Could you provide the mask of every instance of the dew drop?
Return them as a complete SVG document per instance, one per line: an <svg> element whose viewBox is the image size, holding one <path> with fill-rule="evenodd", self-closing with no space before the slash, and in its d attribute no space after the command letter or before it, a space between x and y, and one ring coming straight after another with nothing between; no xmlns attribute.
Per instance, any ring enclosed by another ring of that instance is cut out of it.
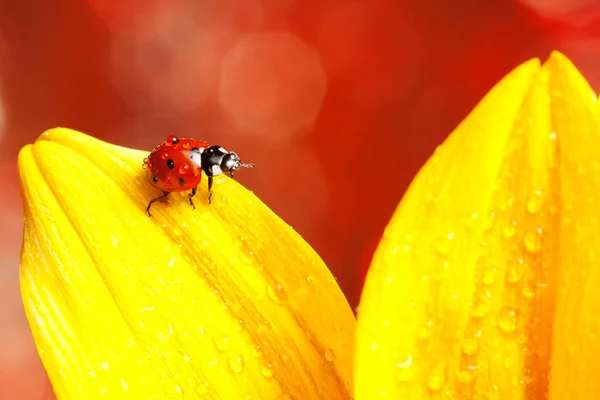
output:
<svg viewBox="0 0 600 400"><path fill-rule="evenodd" d="M498 327L503 331L507 333L515 332L517 325L517 318L516 311L511 308L505 308L499 312L498 317Z"/></svg>
<svg viewBox="0 0 600 400"><path fill-rule="evenodd" d="M229 361L229 366L232 372L237 373L241 373L243 370L245 365L245 361L241 355L238 355L240 356L230 358Z"/></svg>
<svg viewBox="0 0 600 400"><path fill-rule="evenodd" d="M403 360L397 363L396 362L396 367L395 376L398 381L404 382L409 381L413 378L414 374L413 359L410 355Z"/></svg>
<svg viewBox="0 0 600 400"><path fill-rule="evenodd" d="M473 374L469 371L464 371L464 370L459 372L457 378L459 382L464 384L469 383L473 381Z"/></svg>
<svg viewBox="0 0 600 400"><path fill-rule="evenodd" d="M277 304L281 304L285 302L287 299L287 295L285 290L284 287L279 284L273 285L268 284L267 288L267 292L268 296L271 300Z"/></svg>
<svg viewBox="0 0 600 400"><path fill-rule="evenodd" d="M542 207L543 203L542 191L540 190L534 190L530 196L527 203L527 211L530 213L534 213L539 212Z"/></svg>
<svg viewBox="0 0 600 400"><path fill-rule="evenodd" d="M329 348L325 351L324 358L325 356L326 361L331 362L332 362L335 360L335 356L336 357L334 352L333 349Z"/></svg>
<svg viewBox="0 0 600 400"><path fill-rule="evenodd" d="M446 236L445 238L438 242L438 244L437 249L440 254L444 255L448 255L450 251L450 248L451 242L454 238L455 235L454 232L449 232Z"/></svg>
<svg viewBox="0 0 600 400"><path fill-rule="evenodd" d="M490 292L487 291L482 294L478 293L475 294L475 298L471 315L476 318L480 318L485 316L492 308L492 297Z"/></svg>
<svg viewBox="0 0 600 400"><path fill-rule="evenodd" d="M534 294L534 290L531 284L526 284L522 287L521 292L521 293L526 299L530 299L533 298Z"/></svg>
<svg viewBox="0 0 600 400"><path fill-rule="evenodd" d="M477 339L473 338L465 338L464 340L463 338L462 349L463 353L467 355L474 355L478 350L478 343Z"/></svg>
<svg viewBox="0 0 600 400"><path fill-rule="evenodd" d="M529 252L534 253L538 252L541 248L541 229L539 229L535 232L529 232L525 234L524 239L524 243L525 247Z"/></svg>
<svg viewBox="0 0 600 400"><path fill-rule="evenodd" d="M521 257L515 262L510 263L507 267L506 277L506 281L510 283L515 283L519 281L523 277L525 270L524 265L524 261Z"/></svg>
<svg viewBox="0 0 600 400"><path fill-rule="evenodd" d="M271 367L271 364L266 365L262 364L260 369L261 371L261 373L264 377L269 378L273 377L273 371Z"/></svg>
<svg viewBox="0 0 600 400"><path fill-rule="evenodd" d="M469 228L472 228L477 220L479 216L477 213L472 213L474 214L471 214L470 218L468 218L466 222L466 226Z"/></svg>
<svg viewBox="0 0 600 400"><path fill-rule="evenodd" d="M184 175L188 173L189 169L189 165L187 164L180 164L178 171L180 175Z"/></svg>

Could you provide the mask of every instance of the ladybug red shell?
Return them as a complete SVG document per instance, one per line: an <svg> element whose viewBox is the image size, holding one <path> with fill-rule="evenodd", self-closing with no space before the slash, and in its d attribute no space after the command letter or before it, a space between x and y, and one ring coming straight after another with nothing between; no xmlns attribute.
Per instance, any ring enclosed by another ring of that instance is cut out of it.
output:
<svg viewBox="0 0 600 400"><path fill-rule="evenodd" d="M188 196L191 207L195 208L193 198L202 178L202 170L208 177L208 189L209 193L208 200L210 205L212 198L212 191L213 177L225 172L233 179L234 172L242 167L251 168L255 165L242 163L236 153L227 151L223 147L216 145L210 146L206 141L184 138L178 138L172 135L167 137L166 141L155 147L145 160L143 166L147 171L147 175L151 185L164 193L151 200L148 205L146 211L150 217L150 208L154 202L165 198L172 192L190 191Z"/></svg>

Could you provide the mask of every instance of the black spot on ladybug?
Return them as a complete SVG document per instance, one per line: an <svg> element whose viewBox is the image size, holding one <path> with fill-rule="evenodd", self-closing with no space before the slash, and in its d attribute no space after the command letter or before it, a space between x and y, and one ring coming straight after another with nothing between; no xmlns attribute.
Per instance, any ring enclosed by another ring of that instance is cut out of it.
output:
<svg viewBox="0 0 600 400"><path fill-rule="evenodd" d="M152 175L152 180L154 183L158 183L158 178L154 175Z"/></svg>
<svg viewBox="0 0 600 400"><path fill-rule="evenodd" d="M180 186L184 186L185 184L185 179L183 177L179 177L178 180L178 182Z"/></svg>
<svg viewBox="0 0 600 400"><path fill-rule="evenodd" d="M174 137L171 141L171 144L175 144L179 143L179 139L175 137L175 139Z"/></svg>
<svg viewBox="0 0 600 400"><path fill-rule="evenodd" d="M167 159L167 166L169 169L173 169L175 165L173 160L171 159Z"/></svg>

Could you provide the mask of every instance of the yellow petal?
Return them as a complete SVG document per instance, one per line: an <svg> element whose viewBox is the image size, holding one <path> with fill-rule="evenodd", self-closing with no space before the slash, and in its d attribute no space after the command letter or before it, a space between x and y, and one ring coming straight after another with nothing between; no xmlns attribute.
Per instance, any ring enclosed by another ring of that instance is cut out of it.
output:
<svg viewBox="0 0 600 400"><path fill-rule="evenodd" d="M600 134L598 130L598 107L596 95L582 76L564 56L556 54L547 62L547 68L550 73L550 89L553 113L553 125L560 139L561 167L560 184L562 205L561 214L559 269L556 290L556 310L552 348L552 374L550 382L550 399L588 399L597 398L600 391L600 373L596 367L600 356L600 197Z"/></svg>
<svg viewBox="0 0 600 400"><path fill-rule="evenodd" d="M216 179L213 205L206 204L206 188L200 186L195 211L190 207L184 194L171 196L168 203L157 203L151 219L143 211L150 199L160 194L148 184L141 162L148 153L114 146L69 129L54 129L46 132L32 145L26 146L19 155L19 166L24 195L25 228L21 270L23 300L39 353L59 399L127 398L138 399L204 398L209 399L349 399L355 319L344 297L322 260L295 232L249 192L228 177Z"/></svg>
<svg viewBox="0 0 600 400"><path fill-rule="evenodd" d="M599 332L600 278L593 270L598 238L596 198L600 155L595 98L589 87L564 56L555 53L541 69L536 59L519 66L494 88L436 152L419 173L392 218L372 262L360 304L355 365L355 384L357 400L378 398L547 399L551 380L550 398L588 398L599 391L593 361L600 356L598 341L592 342Z"/></svg>

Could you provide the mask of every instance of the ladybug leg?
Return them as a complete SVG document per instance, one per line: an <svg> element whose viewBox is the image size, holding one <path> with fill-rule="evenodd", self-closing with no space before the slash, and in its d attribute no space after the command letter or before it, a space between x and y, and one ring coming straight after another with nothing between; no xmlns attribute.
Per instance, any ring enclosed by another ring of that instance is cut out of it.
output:
<svg viewBox="0 0 600 400"><path fill-rule="evenodd" d="M197 187L194 187L191 191L188 196L190 204L193 208L194 210L195 208L195 206L192 199L195 195L197 190Z"/></svg>
<svg viewBox="0 0 600 400"><path fill-rule="evenodd" d="M208 178L208 190L209 194L208 199L208 203L211 204L212 198L212 193L213 178L214 177L210 176Z"/></svg>
<svg viewBox="0 0 600 400"><path fill-rule="evenodd" d="M163 191L163 195L157 197L151 200L148 205L146 209L147 214L151 217L150 209L152 204L157 201L162 200L163 200L171 193L169 192Z"/></svg>

